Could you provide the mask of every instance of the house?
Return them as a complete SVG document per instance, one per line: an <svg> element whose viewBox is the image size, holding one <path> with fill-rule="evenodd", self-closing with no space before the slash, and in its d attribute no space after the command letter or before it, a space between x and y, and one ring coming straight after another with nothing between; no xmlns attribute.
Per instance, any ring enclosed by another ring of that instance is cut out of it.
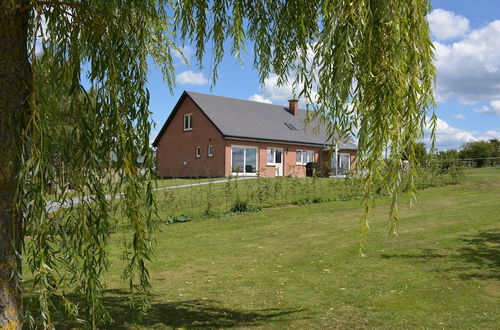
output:
<svg viewBox="0 0 500 330"><path fill-rule="evenodd" d="M233 175L246 176L254 176L259 175L267 177L282 176L291 176L302 177L306 176L306 163L317 162L323 165L321 170L333 175L344 174L354 167L357 145L351 141L340 143L335 146L328 142L328 135L324 129L313 124L305 125L306 111L298 109L298 101L290 100L289 107L251 101L184 91L153 143L157 153L157 169L160 177L225 177Z"/></svg>

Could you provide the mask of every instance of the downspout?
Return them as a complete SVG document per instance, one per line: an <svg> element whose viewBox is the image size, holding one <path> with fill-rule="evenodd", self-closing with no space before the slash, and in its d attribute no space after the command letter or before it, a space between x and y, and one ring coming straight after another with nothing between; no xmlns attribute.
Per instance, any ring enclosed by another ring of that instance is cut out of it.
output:
<svg viewBox="0 0 500 330"><path fill-rule="evenodd" d="M338 176L338 144L336 141L335 148L335 175Z"/></svg>

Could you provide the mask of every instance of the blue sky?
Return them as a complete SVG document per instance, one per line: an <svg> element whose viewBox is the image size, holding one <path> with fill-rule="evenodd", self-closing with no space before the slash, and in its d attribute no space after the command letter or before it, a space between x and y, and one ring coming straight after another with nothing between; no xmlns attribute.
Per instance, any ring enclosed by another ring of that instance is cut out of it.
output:
<svg viewBox="0 0 500 330"><path fill-rule="evenodd" d="M438 101L436 112L439 118L437 132L437 149L457 148L465 142L481 139L500 138L500 1L496 0L433 0L433 12L428 16L433 34L432 36L436 49L437 86L435 95ZM153 120L158 124L153 130L152 139L156 135L183 91L187 90L239 98L283 104L291 97L290 87L278 88L272 76L267 80L265 85L260 86L257 73L252 68L253 54L244 54L242 64L228 54L219 67L219 76L216 86L210 84L210 51L205 55L204 68L200 69L192 58L192 50L188 45L185 49L185 55L191 60L189 65L185 65L180 57L175 59L177 82L173 96L169 91L168 86L163 81L160 70L152 66L148 83L151 94L150 108Z"/></svg>

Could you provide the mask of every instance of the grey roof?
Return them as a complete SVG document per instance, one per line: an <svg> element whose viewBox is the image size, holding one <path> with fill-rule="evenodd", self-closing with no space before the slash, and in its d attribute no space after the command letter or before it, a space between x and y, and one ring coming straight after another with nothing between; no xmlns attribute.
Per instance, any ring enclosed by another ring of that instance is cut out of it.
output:
<svg viewBox="0 0 500 330"><path fill-rule="evenodd" d="M306 110L299 109L298 115L293 115L288 111L286 106L276 105L252 101L192 92L184 92L183 96L189 96L226 138L235 138L274 141L286 143L290 143L320 145L331 144L331 141L327 141L328 136L326 130L313 122L305 126ZM357 149L357 145L351 140L346 143L340 144L339 147L345 149ZM155 140L154 146L169 122L179 103L176 107ZM291 130L285 123L293 124L298 130Z"/></svg>

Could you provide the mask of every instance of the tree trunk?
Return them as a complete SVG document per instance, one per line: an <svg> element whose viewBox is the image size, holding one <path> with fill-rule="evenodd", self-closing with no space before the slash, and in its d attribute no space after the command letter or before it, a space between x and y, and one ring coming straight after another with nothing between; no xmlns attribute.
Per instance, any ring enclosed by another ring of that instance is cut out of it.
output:
<svg viewBox="0 0 500 330"><path fill-rule="evenodd" d="M21 263L22 243L23 239L21 214L16 207L14 196L17 186L16 176L18 169L20 157L19 147L19 128L22 113L28 111L29 98L32 88L31 68L28 60L27 43L28 12L18 13L16 9L26 1L20 1L0 0L0 7L0 329L22 329L22 292L20 286Z"/></svg>

